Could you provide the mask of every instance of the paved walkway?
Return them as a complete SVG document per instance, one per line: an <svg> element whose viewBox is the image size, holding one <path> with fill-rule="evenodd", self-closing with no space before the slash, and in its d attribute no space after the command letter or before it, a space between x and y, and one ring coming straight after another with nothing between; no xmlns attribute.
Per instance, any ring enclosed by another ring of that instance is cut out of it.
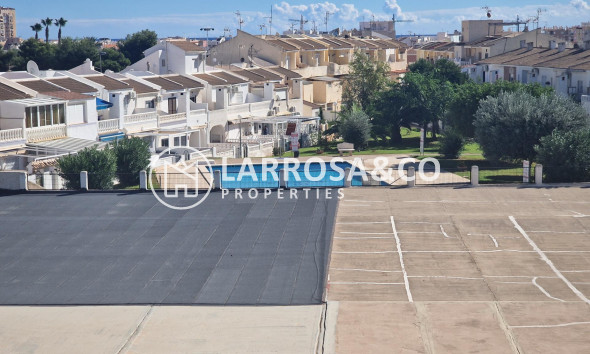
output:
<svg viewBox="0 0 590 354"><path fill-rule="evenodd" d="M553 352L584 353L590 345L590 246L590 188L518 189L511 187L485 187L476 189L420 188L411 189L359 188L347 189L338 209L329 271L327 333L328 352L349 353L367 352L376 353L406 352L421 353L528 353Z"/></svg>

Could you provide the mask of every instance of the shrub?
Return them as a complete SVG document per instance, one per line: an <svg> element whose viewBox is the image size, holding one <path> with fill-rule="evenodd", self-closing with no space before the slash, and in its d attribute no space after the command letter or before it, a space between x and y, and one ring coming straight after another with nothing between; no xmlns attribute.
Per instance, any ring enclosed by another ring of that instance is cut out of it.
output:
<svg viewBox="0 0 590 354"><path fill-rule="evenodd" d="M151 154L149 150L149 144L137 136L132 138L120 140L116 142L113 148L116 158L117 170L119 181L122 186L131 186L139 184L139 172L148 168L150 161Z"/></svg>
<svg viewBox="0 0 590 354"><path fill-rule="evenodd" d="M504 159L523 159L534 160L536 154L534 148L544 136L550 135L554 129L565 131L588 127L588 113L578 104L568 98L552 94L543 95L536 97L520 89L521 91L500 93L498 97L491 97L482 101L476 115L475 125L476 139L480 144L486 157L493 160Z"/></svg>
<svg viewBox="0 0 590 354"><path fill-rule="evenodd" d="M370 119L367 114L355 106L352 111L344 114L340 121L339 128L339 132L345 142L354 144L355 148L359 149L367 145L370 138L371 128L371 124Z"/></svg>
<svg viewBox="0 0 590 354"><path fill-rule="evenodd" d="M116 158L112 150L108 146L103 150L99 150L95 147L89 148L82 150L76 154L65 156L58 160L58 165L60 176L66 181L65 185L67 189L80 189L80 171L88 171L88 177L89 189L112 189L116 171Z"/></svg>
<svg viewBox="0 0 590 354"><path fill-rule="evenodd" d="M564 132L555 131L552 135L542 138L539 145L535 147L538 154L538 161L544 165L545 180L548 182L578 182L582 181L586 182L590 181L590 129Z"/></svg>
<svg viewBox="0 0 590 354"><path fill-rule="evenodd" d="M457 159L460 155L464 148L465 141L461 134L454 130L447 130L441 139L439 153L448 159Z"/></svg>

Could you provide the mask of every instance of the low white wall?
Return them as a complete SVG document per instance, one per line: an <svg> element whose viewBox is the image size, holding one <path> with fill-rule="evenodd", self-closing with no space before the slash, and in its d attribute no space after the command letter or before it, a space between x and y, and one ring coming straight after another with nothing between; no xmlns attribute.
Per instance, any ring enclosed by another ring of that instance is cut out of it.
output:
<svg viewBox="0 0 590 354"><path fill-rule="evenodd" d="M26 172L22 171L0 171L0 190L27 190L27 176Z"/></svg>

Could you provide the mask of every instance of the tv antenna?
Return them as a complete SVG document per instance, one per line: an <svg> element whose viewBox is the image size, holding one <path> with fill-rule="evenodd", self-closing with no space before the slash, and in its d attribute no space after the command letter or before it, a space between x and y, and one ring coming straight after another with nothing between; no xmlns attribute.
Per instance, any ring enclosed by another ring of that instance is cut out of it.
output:
<svg viewBox="0 0 590 354"><path fill-rule="evenodd" d="M242 24L244 24L244 20L242 18L241 14L239 10L238 9L235 13L238 19L238 21L240 32L242 29Z"/></svg>
<svg viewBox="0 0 590 354"><path fill-rule="evenodd" d="M538 8L537 11L537 15L531 18L531 20L534 26L536 23L536 28L539 28L539 24L541 15L543 12L547 12L547 10L546 9Z"/></svg>
<svg viewBox="0 0 590 354"><path fill-rule="evenodd" d="M328 11L326 11L325 14L325 21L324 21L326 28L326 33L328 33L328 28L329 16L333 14L332 13Z"/></svg>
<svg viewBox="0 0 590 354"><path fill-rule="evenodd" d="M317 34L317 28L316 21L314 20L312 20L312 30L314 34Z"/></svg>
<svg viewBox="0 0 590 354"><path fill-rule="evenodd" d="M264 24L260 24L259 26L260 30L260 34L263 35L263 31L266 27L266 25Z"/></svg>
<svg viewBox="0 0 590 354"><path fill-rule="evenodd" d="M267 19L268 19L269 28L269 32L272 36L272 28L273 12L272 12L273 10L271 5L271 12L270 16L264 17L262 18Z"/></svg>
<svg viewBox="0 0 590 354"><path fill-rule="evenodd" d="M483 6L482 8L481 6L481 9L486 10L486 14L487 18L491 18L492 16L492 10L491 8L487 6Z"/></svg>
<svg viewBox="0 0 590 354"><path fill-rule="evenodd" d="M308 24L308 20L304 19L302 14L301 13L300 19L289 19L293 24L295 23L299 23L300 25L300 33L303 34L304 32L304 26L307 22Z"/></svg>
<svg viewBox="0 0 590 354"><path fill-rule="evenodd" d="M228 34L231 36L231 30L227 27L225 27L224 30L224 37L225 39L227 33Z"/></svg>

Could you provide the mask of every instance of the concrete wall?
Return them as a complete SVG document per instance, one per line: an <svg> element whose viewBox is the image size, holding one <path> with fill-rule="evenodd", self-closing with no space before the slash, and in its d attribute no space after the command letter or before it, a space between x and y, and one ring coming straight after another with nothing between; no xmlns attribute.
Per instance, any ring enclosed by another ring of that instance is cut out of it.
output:
<svg viewBox="0 0 590 354"><path fill-rule="evenodd" d="M462 22L462 26L463 42L469 42L484 38L489 35L499 34L503 31L503 27L499 26L489 26L490 23L502 23L504 20L466 20ZM495 28L496 33L493 32Z"/></svg>
<svg viewBox="0 0 590 354"><path fill-rule="evenodd" d="M27 176L26 172L22 171L0 171L0 190L27 190Z"/></svg>
<svg viewBox="0 0 590 354"><path fill-rule="evenodd" d="M284 53L282 49L267 42L265 40L238 30L237 36L218 45L210 50L210 54L207 60L207 64L211 66L224 65L224 66L235 63L249 63L248 54L251 47L255 53L254 56L274 64L284 66Z"/></svg>

